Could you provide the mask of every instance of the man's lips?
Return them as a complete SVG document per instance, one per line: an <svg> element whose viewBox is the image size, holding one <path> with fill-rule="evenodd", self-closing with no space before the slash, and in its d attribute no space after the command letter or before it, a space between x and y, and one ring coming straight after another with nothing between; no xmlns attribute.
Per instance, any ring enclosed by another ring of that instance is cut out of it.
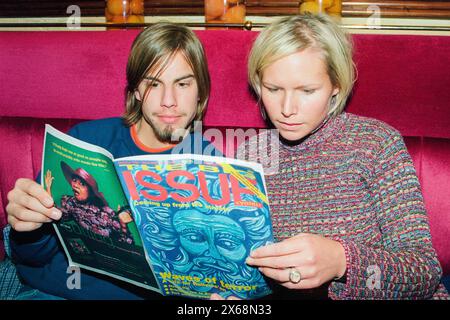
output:
<svg viewBox="0 0 450 320"><path fill-rule="evenodd" d="M157 116L163 123L168 124L173 124L177 122L181 117L181 115L159 115Z"/></svg>

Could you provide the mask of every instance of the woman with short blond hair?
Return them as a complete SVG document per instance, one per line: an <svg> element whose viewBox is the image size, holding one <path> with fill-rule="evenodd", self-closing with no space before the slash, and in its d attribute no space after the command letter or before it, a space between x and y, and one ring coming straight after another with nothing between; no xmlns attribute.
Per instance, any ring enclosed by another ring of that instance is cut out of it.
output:
<svg viewBox="0 0 450 320"><path fill-rule="evenodd" d="M249 80L259 99L264 118L279 132L279 149L269 148L265 153L251 154L247 150L256 150L257 139L252 139L240 148L246 158L267 163L263 158L276 156L279 160L278 171L265 176L271 208L274 233L279 242L255 250L246 262L260 269L262 273L276 282L275 293L287 298L374 299L424 299L449 297L440 282L442 271L431 241L428 220L418 179L410 156L399 132L383 122L345 112L344 107L353 85L355 74L350 40L331 18L323 15L314 16L309 14L279 19L261 32L254 44L249 59Z"/></svg>

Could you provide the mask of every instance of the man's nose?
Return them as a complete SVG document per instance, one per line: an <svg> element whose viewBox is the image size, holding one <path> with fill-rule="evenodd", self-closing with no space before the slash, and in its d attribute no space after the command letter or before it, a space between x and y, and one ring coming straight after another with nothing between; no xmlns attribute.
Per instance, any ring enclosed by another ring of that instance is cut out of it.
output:
<svg viewBox="0 0 450 320"><path fill-rule="evenodd" d="M171 108L171 107L175 107L177 104L175 93L175 90L171 87L169 86L164 88L161 104L162 107Z"/></svg>

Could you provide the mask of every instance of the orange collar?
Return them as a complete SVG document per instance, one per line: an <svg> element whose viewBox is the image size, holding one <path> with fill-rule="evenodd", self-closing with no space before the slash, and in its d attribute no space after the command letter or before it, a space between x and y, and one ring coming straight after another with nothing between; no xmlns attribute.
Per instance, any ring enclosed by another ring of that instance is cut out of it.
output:
<svg viewBox="0 0 450 320"><path fill-rule="evenodd" d="M138 136L137 133L136 125L132 125L130 129L130 131L132 139L139 149L149 153L161 153L170 149L176 146L171 144L166 147L158 148L151 148L147 146L140 141Z"/></svg>

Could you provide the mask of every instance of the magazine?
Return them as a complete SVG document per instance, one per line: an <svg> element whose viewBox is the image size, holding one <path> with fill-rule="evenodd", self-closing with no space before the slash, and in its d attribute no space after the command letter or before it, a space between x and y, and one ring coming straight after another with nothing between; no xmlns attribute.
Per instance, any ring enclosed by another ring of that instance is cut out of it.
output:
<svg viewBox="0 0 450 320"><path fill-rule="evenodd" d="M260 164L228 158L189 154L147 155L114 159L106 149L75 139L46 124L41 175L42 186L53 196L56 205L63 213L62 218L54 226L68 259L70 265L101 273L166 295L208 299L212 293L235 296L244 299L258 298L270 294L271 290L259 269L247 265L245 261L251 251L259 247L274 242L263 171Z"/></svg>

